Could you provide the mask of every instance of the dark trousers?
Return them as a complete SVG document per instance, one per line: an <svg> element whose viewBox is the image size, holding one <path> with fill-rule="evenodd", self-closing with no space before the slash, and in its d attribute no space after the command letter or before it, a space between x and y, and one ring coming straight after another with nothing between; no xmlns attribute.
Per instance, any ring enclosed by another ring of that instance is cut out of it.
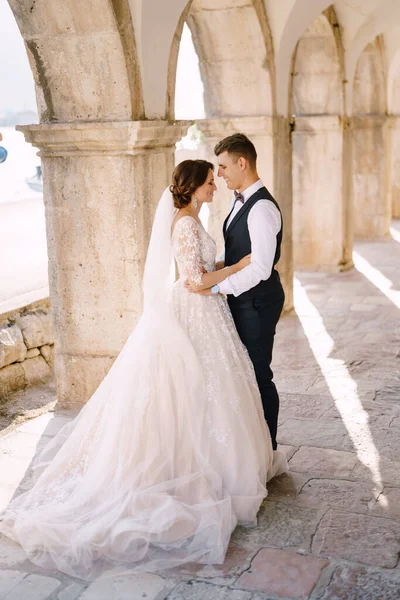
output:
<svg viewBox="0 0 400 600"><path fill-rule="evenodd" d="M242 301L238 298L228 297L230 307L235 324L240 337L248 352L254 367L257 381L261 396L264 413L271 435L273 450L277 448L276 440L279 408L279 397L273 379L273 374L271 366L274 337L277 323L282 311L284 300L283 289L282 292L272 296L262 296Z"/></svg>

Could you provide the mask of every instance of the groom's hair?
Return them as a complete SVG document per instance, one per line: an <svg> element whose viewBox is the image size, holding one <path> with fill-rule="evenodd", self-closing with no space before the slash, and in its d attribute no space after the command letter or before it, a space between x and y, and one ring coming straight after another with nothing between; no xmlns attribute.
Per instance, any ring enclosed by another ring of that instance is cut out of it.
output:
<svg viewBox="0 0 400 600"><path fill-rule="evenodd" d="M253 143L249 140L247 136L241 133L237 133L223 139L219 142L217 144L214 149L215 155L218 156L226 151L236 158L236 162L240 157L244 157L249 163L252 168L256 167L257 152Z"/></svg>

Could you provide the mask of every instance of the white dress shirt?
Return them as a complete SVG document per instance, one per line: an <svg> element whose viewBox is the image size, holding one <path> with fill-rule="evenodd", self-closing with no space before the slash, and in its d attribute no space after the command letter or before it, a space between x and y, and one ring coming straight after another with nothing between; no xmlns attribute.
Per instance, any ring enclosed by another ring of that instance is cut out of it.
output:
<svg viewBox="0 0 400 600"><path fill-rule="evenodd" d="M263 280L267 280L272 272L277 242L276 237L281 227L281 217L279 211L271 201L266 199L260 199L250 210L248 216L248 226L251 244L251 263L239 272L228 277L219 284L220 292L237 296L251 289ZM245 202L263 186L263 181L259 180L241 193ZM226 225L228 230L233 219L242 207L242 203L237 201Z"/></svg>

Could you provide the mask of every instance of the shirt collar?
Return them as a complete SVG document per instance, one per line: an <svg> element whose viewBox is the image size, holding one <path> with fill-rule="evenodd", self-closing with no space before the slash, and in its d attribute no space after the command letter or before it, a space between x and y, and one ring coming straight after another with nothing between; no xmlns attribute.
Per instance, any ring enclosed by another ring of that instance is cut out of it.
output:
<svg viewBox="0 0 400 600"><path fill-rule="evenodd" d="M261 188L263 187L263 183L261 179L257 181L249 187L244 190L241 194L242 195L244 199L244 203L256 192Z"/></svg>

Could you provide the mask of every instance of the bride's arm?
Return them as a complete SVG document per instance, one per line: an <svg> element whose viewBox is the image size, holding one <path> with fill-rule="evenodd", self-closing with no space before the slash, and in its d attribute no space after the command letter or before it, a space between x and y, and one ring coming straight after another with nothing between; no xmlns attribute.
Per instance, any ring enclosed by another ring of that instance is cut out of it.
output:
<svg viewBox="0 0 400 600"><path fill-rule="evenodd" d="M188 278L189 283L193 291L198 292L209 289L231 275L239 271L250 264L250 255L243 257L238 263L231 266L222 268L216 271L203 273L197 273Z"/></svg>
<svg viewBox="0 0 400 600"><path fill-rule="evenodd" d="M186 273L190 286L193 291L198 292L210 288L224 280L225 278L238 272L250 263L250 257L243 257L239 262L231 266L223 268L217 271L209 272L204 272L202 261L202 252L200 239L199 226L193 218L189 217L179 219L174 228L178 227L176 239L177 245L176 250L177 254L176 257L183 266Z"/></svg>
<svg viewBox="0 0 400 600"><path fill-rule="evenodd" d="M223 268L224 268L225 263L224 260L223 260L216 262L216 269L217 271Z"/></svg>

